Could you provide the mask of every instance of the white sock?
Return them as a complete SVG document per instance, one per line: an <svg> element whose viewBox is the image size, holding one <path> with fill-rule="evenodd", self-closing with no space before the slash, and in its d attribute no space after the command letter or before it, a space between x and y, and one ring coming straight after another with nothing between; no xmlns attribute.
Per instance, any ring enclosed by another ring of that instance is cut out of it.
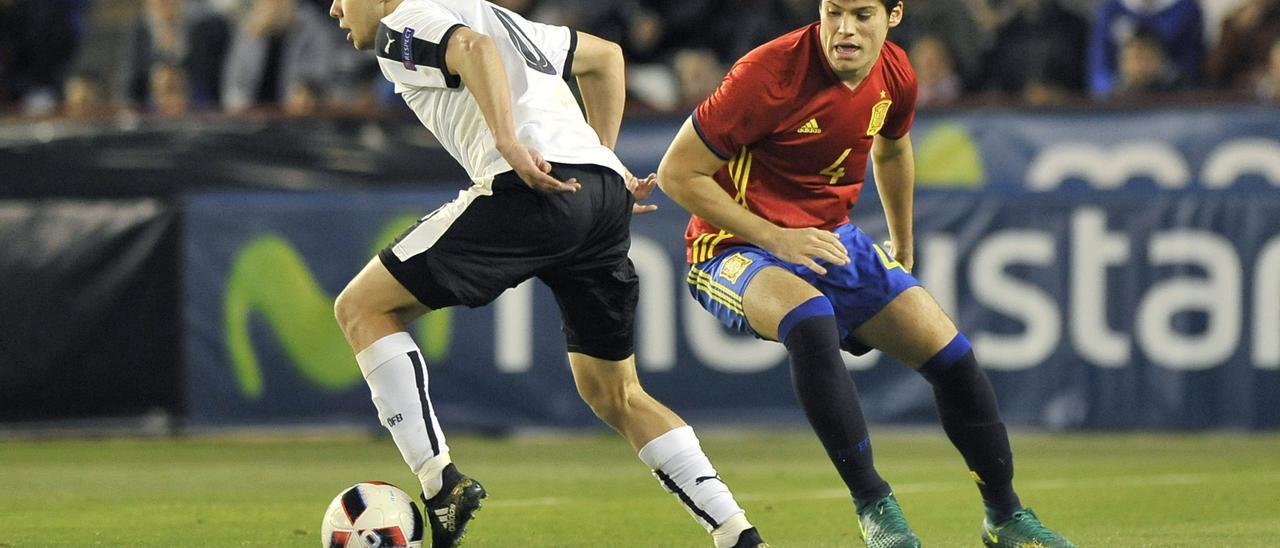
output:
<svg viewBox="0 0 1280 548"><path fill-rule="evenodd" d="M639 458L649 466L664 488L677 497L689 513L709 532L713 532L718 547L722 545L719 537L732 538L728 545L733 545L742 530L750 527L744 513L701 449L700 444L691 427L683 426L667 432L648 442L639 452Z"/></svg>
<svg viewBox="0 0 1280 548"><path fill-rule="evenodd" d="M452 462L447 448L442 454L429 458L420 469L416 471L423 489L425 497L429 499L441 491L443 485L442 470Z"/></svg>
<svg viewBox="0 0 1280 548"><path fill-rule="evenodd" d="M381 422L389 431L405 462L419 477L428 499L441 489L440 472L450 461L444 435L435 416L429 399L426 365L418 348L408 333L397 332L380 339L359 353L356 358L370 391Z"/></svg>
<svg viewBox="0 0 1280 548"><path fill-rule="evenodd" d="M712 531L713 540L716 548L731 548L737 543L742 531L752 527L743 512L735 515L725 522L719 527Z"/></svg>

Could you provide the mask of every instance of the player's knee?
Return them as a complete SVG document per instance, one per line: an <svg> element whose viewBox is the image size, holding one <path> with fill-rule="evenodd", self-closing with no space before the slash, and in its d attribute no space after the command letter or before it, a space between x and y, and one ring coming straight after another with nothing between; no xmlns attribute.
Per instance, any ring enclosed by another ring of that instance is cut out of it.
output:
<svg viewBox="0 0 1280 548"><path fill-rule="evenodd" d="M360 299L356 297L356 291L349 285L336 297L334 305L334 316L341 330L350 338L350 334L354 331L359 323L363 313Z"/></svg>
<svg viewBox="0 0 1280 548"><path fill-rule="evenodd" d="M830 301L827 297L819 295L809 299L790 310L780 321L777 327L777 339L790 349L794 346L813 346L815 336L828 346L833 343L828 339L834 337L838 338L833 307ZM801 344L787 342L793 333L806 340ZM838 339L835 344L838 351Z"/></svg>
<svg viewBox="0 0 1280 548"><path fill-rule="evenodd" d="M616 386L597 386L591 389L580 389L580 395L598 418L611 425L618 425L628 416L634 407L633 403L639 398L643 396L643 390L637 384L627 383Z"/></svg>
<svg viewBox="0 0 1280 548"><path fill-rule="evenodd" d="M966 373L970 370L978 370L977 363L970 343L963 333L957 333L955 337L940 351L919 367L918 372L931 382L944 380L949 377Z"/></svg>

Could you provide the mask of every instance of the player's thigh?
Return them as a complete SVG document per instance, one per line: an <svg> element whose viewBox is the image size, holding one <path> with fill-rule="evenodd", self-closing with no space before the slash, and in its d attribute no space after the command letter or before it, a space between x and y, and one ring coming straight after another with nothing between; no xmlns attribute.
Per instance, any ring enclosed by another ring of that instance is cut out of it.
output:
<svg viewBox="0 0 1280 548"><path fill-rule="evenodd" d="M860 342L884 352L916 369L946 346L958 332L954 324L928 292L919 285L904 291L871 318L854 329L854 335Z"/></svg>
<svg viewBox="0 0 1280 548"><path fill-rule="evenodd" d="M395 332L397 326L402 327L430 310L403 286L387 269L378 257L374 257L348 284L339 295L335 304L335 313L340 324L354 347L363 348L374 341L365 339L372 337L376 340L383 331ZM386 325L381 328L370 324Z"/></svg>
<svg viewBox="0 0 1280 548"><path fill-rule="evenodd" d="M582 354L608 361L623 361L634 352L634 333L636 306L638 301L639 281L633 265L623 247L610 257L597 257L607 259L594 264L587 263L540 274L539 278L551 289L561 312L562 326L569 352Z"/></svg>
<svg viewBox="0 0 1280 548"><path fill-rule="evenodd" d="M410 321L430 311L391 274L378 257L373 257L348 284L339 297L339 306L345 305L351 308L353 312L360 314L387 314L406 318Z"/></svg>
<svg viewBox="0 0 1280 548"><path fill-rule="evenodd" d="M743 291L742 298L743 312L751 328L760 336L772 340L777 340L777 332L780 322L788 313L799 305L815 297L821 296L820 292L806 281L791 272L776 266L770 266L762 269L753 277Z"/></svg>

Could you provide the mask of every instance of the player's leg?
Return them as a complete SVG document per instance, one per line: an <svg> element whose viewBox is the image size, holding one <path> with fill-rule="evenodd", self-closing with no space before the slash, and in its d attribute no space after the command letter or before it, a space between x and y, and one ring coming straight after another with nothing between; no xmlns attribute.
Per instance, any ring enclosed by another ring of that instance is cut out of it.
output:
<svg viewBox="0 0 1280 548"><path fill-rule="evenodd" d="M664 489L675 496L692 517L710 533L717 547L746 547L755 548L763 542L703 451L693 430L675 413L655 399L643 389L636 374L634 354L622 360L608 360L577 352L570 352L569 357L576 385L581 396L601 419L620 433L638 452L640 459L649 467Z"/></svg>
<svg viewBox="0 0 1280 548"><path fill-rule="evenodd" d="M638 451L641 459L666 488L712 536L716 547L756 548L764 543L702 450L692 428L643 389L636 374L634 352L634 321L640 283L629 257L631 196L617 175L602 169L557 168L561 177L576 177L584 186L568 201L574 220L592 219L584 228L586 237L574 256L557 267L538 274L552 290L560 308L572 372L580 395L598 416L615 429Z"/></svg>
<svg viewBox="0 0 1280 548"><path fill-rule="evenodd" d="M486 303L542 265L539 258L521 255L534 236L524 239L503 234L515 220L540 218L529 210L536 207L521 190L526 188L513 173L495 177L492 195L471 191L420 220L370 262L340 294L334 309L340 325L355 352L383 424L388 428L407 465L418 475L422 487L426 518L431 526L434 546L451 546L458 541L485 494L482 485L460 473L451 461L449 450L429 396L429 372L422 354L404 327L429 310L461 304L478 305ZM517 234L531 232L517 225Z"/></svg>
<svg viewBox="0 0 1280 548"><path fill-rule="evenodd" d="M640 457L660 482L712 536L716 547L757 547L759 536L702 450L694 431L681 418L646 392L641 385L635 369L634 344L634 316L639 281L629 260L624 259L612 266L600 269L572 270L545 275L541 278L550 286L561 309L572 372L580 395L598 417L615 429L638 451Z"/></svg>
<svg viewBox="0 0 1280 548"><path fill-rule="evenodd" d="M852 495L859 520L860 533L868 546L899 548L919 547L921 542L909 526L888 483L880 477L874 466L872 446L856 388L840 354L840 333L832 302L806 281L783 268L769 267L761 270L748 282L742 294L745 316L756 333L764 337L782 341L789 354L794 389L811 425Z"/></svg>
<svg viewBox="0 0 1280 548"><path fill-rule="evenodd" d="M810 284L783 268L769 267L761 270L750 280L741 295L744 314L754 332L765 338L782 341L788 352L794 389L807 418L860 509L890 494L890 485L879 476L874 466L873 451L857 391L840 354L840 338L832 303Z"/></svg>
<svg viewBox="0 0 1280 548"><path fill-rule="evenodd" d="M1022 507L1012 486L1013 468L1011 451L1006 431L1000 417L993 388L977 363L967 340L923 288L917 286L904 291L878 313L855 330L854 335L859 341L876 348L918 370L932 385L941 422L948 436L964 458L981 492L989 514L996 518L1007 518Z"/></svg>
<svg viewBox="0 0 1280 548"><path fill-rule="evenodd" d="M343 332L356 355L356 360L369 387L381 421L391 434L405 461L419 477L428 498L441 490L443 469L449 464L448 448L430 402L427 369L422 353L405 329L406 325L429 310L395 279L379 258L374 257L339 295L335 304L335 315Z"/></svg>
<svg viewBox="0 0 1280 548"><path fill-rule="evenodd" d="M598 417L616 430L638 451L650 441L669 431L686 426L685 422L672 411L657 401L643 389L636 373L634 354L622 360L609 360L571 351L568 355L576 387L580 395Z"/></svg>
<svg viewBox="0 0 1280 548"><path fill-rule="evenodd" d="M1035 541L1044 546L1071 546L1067 540L1044 527L1030 510L1024 510L1013 487L1013 458L1006 428L1001 420L993 387L977 362L970 344L937 303L922 287L916 286L905 290L873 317L854 330L853 334L860 342L879 349L919 371L932 385L938 412L946 434L963 457L982 495L986 512L984 540L989 546L1019 546Z"/></svg>
<svg viewBox="0 0 1280 548"><path fill-rule="evenodd" d="M460 473L450 459L448 447L430 401L427 368L422 353L405 329L406 325L430 310L394 278L379 258L375 257L348 285L339 296L335 305L335 315L356 356L382 423L389 431L405 462L418 477L421 485L425 516L432 529L432 546L451 546L457 542L486 493L480 484Z"/></svg>
<svg viewBox="0 0 1280 548"><path fill-rule="evenodd" d="M839 342L841 338L831 302L809 282L797 276L789 266L756 247L742 246L725 250L712 259L692 266L687 282L695 299L729 328L769 339L782 340L790 356L794 388L806 415L841 477L848 487L859 510L874 508L879 520L869 533L860 521L864 537L879 546L915 546L918 540L907 525L890 493L889 485L876 473L871 446L856 389L841 359Z"/></svg>

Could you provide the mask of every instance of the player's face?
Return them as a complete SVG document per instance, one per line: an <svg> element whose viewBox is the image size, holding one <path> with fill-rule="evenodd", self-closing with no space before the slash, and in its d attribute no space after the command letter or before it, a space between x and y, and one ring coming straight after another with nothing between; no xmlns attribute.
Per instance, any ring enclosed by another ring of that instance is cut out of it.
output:
<svg viewBox="0 0 1280 548"><path fill-rule="evenodd" d="M387 10L386 0L333 0L329 14L334 18L338 19L340 28L348 31L347 40L352 42L355 48L365 50L372 48L379 22Z"/></svg>
<svg viewBox="0 0 1280 548"><path fill-rule="evenodd" d="M879 55L890 28L896 26L902 19L902 3L887 12L880 0L822 0L820 6L820 34L824 51L832 68L837 75L846 80L854 79L859 80L868 73Z"/></svg>

